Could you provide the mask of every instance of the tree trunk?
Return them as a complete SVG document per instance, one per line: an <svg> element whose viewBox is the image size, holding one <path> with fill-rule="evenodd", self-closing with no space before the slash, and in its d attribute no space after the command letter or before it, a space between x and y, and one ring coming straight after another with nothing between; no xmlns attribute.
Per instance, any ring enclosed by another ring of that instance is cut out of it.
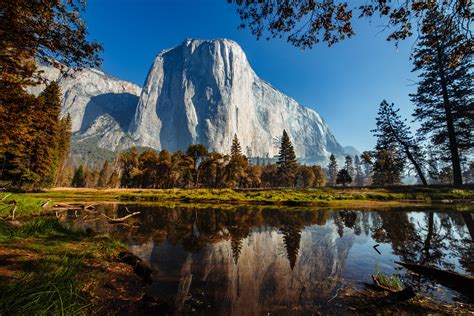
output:
<svg viewBox="0 0 474 316"><path fill-rule="evenodd" d="M418 175L418 176L422 182L423 185L427 186L428 184L422 170L420 166L411 153L407 145L404 145L405 151L405 155L406 153L407 157L413 165Z"/></svg>
<svg viewBox="0 0 474 316"><path fill-rule="evenodd" d="M456 186L462 186L462 175L460 162L460 158L458 149L454 123L451 106L449 98L446 79L444 67L443 62L443 53L438 44L436 48L437 52L437 62L441 85L443 98L443 104L445 112L448 134L450 153L451 151L451 157L453 173L453 184Z"/></svg>

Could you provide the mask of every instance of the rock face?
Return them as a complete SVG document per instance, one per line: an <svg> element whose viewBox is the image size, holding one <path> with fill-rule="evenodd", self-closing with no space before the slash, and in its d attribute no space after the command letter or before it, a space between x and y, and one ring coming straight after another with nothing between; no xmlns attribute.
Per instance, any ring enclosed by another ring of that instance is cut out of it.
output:
<svg viewBox="0 0 474 316"><path fill-rule="evenodd" d="M279 139L284 128L289 134L299 159L309 162L324 161L332 153L342 155L344 151L318 113L299 104L293 99L285 95L257 76L249 64L245 54L237 43L226 39L212 40L186 40L179 46L159 53L150 70L143 89L131 83L114 78L94 69L86 69L76 73L71 77L61 77L57 69L42 67L46 77L52 80L58 80L63 93L62 115L71 114L74 137L74 146L79 146L85 140L97 140L97 147L113 151L136 146L150 147L158 150L165 149L171 151L184 150L191 144L202 143L210 150L229 153L233 135L237 134L245 154L251 157L272 157L278 153ZM34 87L31 92L38 93L42 87Z"/></svg>
<svg viewBox="0 0 474 316"><path fill-rule="evenodd" d="M237 134L245 153L250 156L271 157L278 153L278 139L285 128L289 134L299 158L314 160L326 159L330 152L342 153L343 149L330 132L328 127L317 112L299 105L296 101L285 95L257 76L249 64L245 54L238 44L227 39L207 40L187 40L177 47L159 53L150 70L130 130L133 139L137 145L160 149L165 148L172 151L181 150L194 143L202 143L209 149L224 153L229 152L233 135Z"/></svg>
<svg viewBox="0 0 474 316"><path fill-rule="evenodd" d="M49 80L57 80L63 94L62 113L63 117L69 114L71 118L72 128L79 145L82 140L94 136L98 138L98 147L113 150L134 146L128 139L125 134L134 115L141 91L140 87L132 83L114 78L96 69L85 69L75 72L70 76L62 76L56 68L40 66L43 76ZM29 89L32 93L39 94L44 87L39 86Z"/></svg>

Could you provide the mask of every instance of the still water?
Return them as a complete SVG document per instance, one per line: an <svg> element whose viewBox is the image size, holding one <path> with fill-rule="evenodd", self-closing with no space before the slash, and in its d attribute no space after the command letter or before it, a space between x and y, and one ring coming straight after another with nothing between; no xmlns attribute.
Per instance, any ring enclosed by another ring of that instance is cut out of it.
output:
<svg viewBox="0 0 474 316"><path fill-rule="evenodd" d="M474 228L473 213L466 212L411 209L371 211L349 210L312 210L268 208L259 206L219 208L167 207L149 205L130 205L107 204L99 206L98 211L112 217L120 217L139 210L141 214L127 221L127 225L111 225L91 217L75 224L101 232L106 232L128 244L129 249L148 263L155 270L149 292L171 303L178 312L198 308L207 310L209 314L230 315L254 314L299 308L310 311L312 307L323 307L335 297L341 287L363 288L366 283L372 283L371 277L378 269L387 274L399 274L402 280L424 294L441 301L463 300L459 294L409 273L394 263L398 261L427 265L472 275L474 253L473 240Z"/></svg>

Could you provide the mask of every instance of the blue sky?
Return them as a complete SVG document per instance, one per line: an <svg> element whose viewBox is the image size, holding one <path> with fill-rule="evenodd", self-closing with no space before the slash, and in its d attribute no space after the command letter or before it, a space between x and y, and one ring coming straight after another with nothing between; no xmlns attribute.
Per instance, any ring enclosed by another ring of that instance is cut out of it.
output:
<svg viewBox="0 0 474 316"><path fill-rule="evenodd" d="M411 73L412 66L409 58L413 41L401 42L398 48L385 40L387 34L380 29L381 21L355 20L354 27L357 36L329 48L323 44L304 51L294 47L282 40L259 41L246 30L236 29L240 22L235 6L228 4L226 0L88 0L84 17L88 26L90 37L102 43L104 47L102 70L113 76L142 85L155 56L161 50L179 45L185 38L229 38L239 43L246 53L250 63L259 76L300 103L318 111L329 125L334 135L342 145L353 145L360 151L371 149L375 143L370 131L375 125L374 120L379 104L384 98L401 108L401 113L407 117L411 115L413 107L409 100L408 94L415 91L415 74Z"/></svg>

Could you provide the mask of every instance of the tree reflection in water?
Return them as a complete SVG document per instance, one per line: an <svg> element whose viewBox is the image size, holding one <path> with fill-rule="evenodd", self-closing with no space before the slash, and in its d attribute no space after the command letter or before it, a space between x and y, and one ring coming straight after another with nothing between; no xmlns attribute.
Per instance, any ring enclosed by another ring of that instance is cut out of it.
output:
<svg viewBox="0 0 474 316"><path fill-rule="evenodd" d="M169 297L174 303L178 311L184 311L191 298L199 297L216 314L257 314L285 309L300 308L311 310L311 306L324 306L342 284L350 279L360 283L369 281L377 263L394 267L394 260L436 266L443 269L453 269L466 273L472 268L473 251L472 244L473 221L471 213L430 210L426 211L384 210L379 211L286 209L265 207L217 207L207 208L185 207L160 207L149 205L127 205L130 211L138 210L142 212L130 222L135 228L107 225L99 222L75 223L83 227L111 233L129 244L131 250L148 262L156 271L151 291L160 297ZM129 214L123 205L107 205L98 209L110 216L122 216ZM372 248L375 243L386 244L383 255L378 255Z"/></svg>

